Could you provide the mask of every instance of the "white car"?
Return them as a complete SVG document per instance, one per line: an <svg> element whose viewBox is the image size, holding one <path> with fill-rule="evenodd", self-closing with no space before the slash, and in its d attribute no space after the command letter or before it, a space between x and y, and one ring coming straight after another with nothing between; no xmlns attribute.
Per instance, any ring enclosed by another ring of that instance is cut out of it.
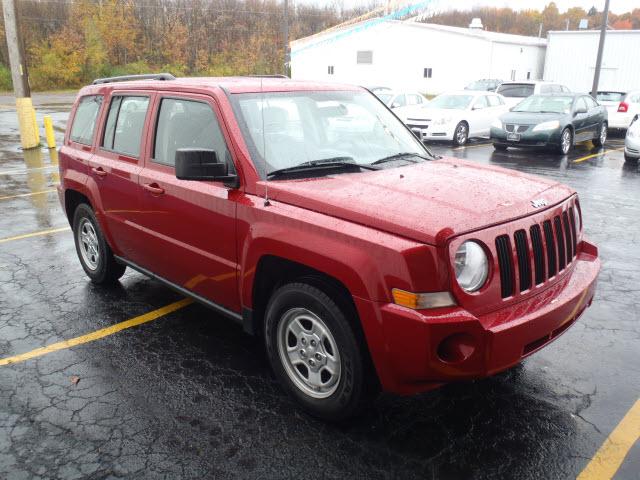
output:
<svg viewBox="0 0 640 480"><path fill-rule="evenodd" d="M400 108L394 111L413 132L422 140L446 140L451 141L456 145L465 145L469 138L489 135L491 123L509 109L502 96L491 92L465 90L442 94L423 105Z"/></svg>
<svg viewBox="0 0 640 480"><path fill-rule="evenodd" d="M568 93L571 91L565 86L557 83L537 80L526 80L522 81L512 81L504 82L496 89L496 93L498 93L505 97L505 100L509 107L513 107L529 96L536 94L563 93Z"/></svg>
<svg viewBox="0 0 640 480"><path fill-rule="evenodd" d="M625 140L624 154L624 158L626 162L636 162L640 157L640 119L635 119L627 129Z"/></svg>
<svg viewBox="0 0 640 480"><path fill-rule="evenodd" d="M640 116L640 90L623 92L619 91L597 91L597 99L599 103L607 108L608 114L608 125L610 129L627 129L635 117Z"/></svg>
<svg viewBox="0 0 640 480"><path fill-rule="evenodd" d="M404 92L385 90L372 91L377 97L391 109L396 109L402 107L414 105L420 105L427 102L427 101L423 95L417 92L412 91Z"/></svg>

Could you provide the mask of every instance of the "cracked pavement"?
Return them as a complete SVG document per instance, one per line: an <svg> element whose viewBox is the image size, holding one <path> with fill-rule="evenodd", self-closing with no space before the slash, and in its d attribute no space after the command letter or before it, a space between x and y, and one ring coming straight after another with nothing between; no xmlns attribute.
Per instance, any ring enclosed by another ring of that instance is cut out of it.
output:
<svg viewBox="0 0 640 480"><path fill-rule="evenodd" d="M620 150L576 164L570 162L592 152L582 144L566 159L553 154L522 151L495 152L480 140L461 150L435 144L435 152L551 177L573 186L580 194L586 233L598 246L603 265L595 301L581 319L559 339L511 371L483 380L454 384L414 397L381 396L364 415L341 426L326 424L302 414L276 384L259 341L242 333L240 327L199 305L191 305L152 322L96 341L12 365L0 366L0 479L237 478L329 478L554 479L575 478L640 394L640 166L624 164ZM158 308L181 298L161 285L129 269L119 286L107 289L90 284L76 257L70 231L0 244L0 359L97 330ZM55 156L45 149L25 155L21 152L14 111L0 107L0 197L50 190L58 180ZM37 195L0 200L0 238L67 226L54 191ZM71 95L35 96L37 115L52 114L60 145ZM615 479L639 479L640 447L636 441ZM620 148L623 138L610 138L607 148ZM13 104L12 97L0 97L0 106Z"/></svg>

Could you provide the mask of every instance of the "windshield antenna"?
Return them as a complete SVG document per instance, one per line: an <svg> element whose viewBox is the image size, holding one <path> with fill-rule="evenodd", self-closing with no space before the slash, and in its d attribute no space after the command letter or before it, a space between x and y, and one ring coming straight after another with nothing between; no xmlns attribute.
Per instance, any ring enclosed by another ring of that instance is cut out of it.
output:
<svg viewBox="0 0 640 480"><path fill-rule="evenodd" d="M265 165L265 173L266 177L265 182L265 191L264 206L267 207L271 205L268 195L268 185L269 181L267 156L266 145L266 140L265 138L266 134L265 130L264 109L264 96L263 83L263 79L261 76L260 81L261 103L262 134L263 157Z"/></svg>

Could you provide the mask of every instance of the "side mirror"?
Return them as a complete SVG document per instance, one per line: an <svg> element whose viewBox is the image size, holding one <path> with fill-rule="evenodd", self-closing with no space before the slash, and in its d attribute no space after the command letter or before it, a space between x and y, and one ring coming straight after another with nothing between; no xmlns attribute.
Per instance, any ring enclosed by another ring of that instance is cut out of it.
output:
<svg viewBox="0 0 640 480"><path fill-rule="evenodd" d="M219 162L215 150L206 149L182 148L175 151L175 171L177 179L186 180L197 180L222 181L228 186L235 188L238 186L238 177L235 175L229 175L228 168L228 164Z"/></svg>
<svg viewBox="0 0 640 480"><path fill-rule="evenodd" d="M396 108L400 107L400 106L399 102L393 102L390 107L391 109Z"/></svg>
<svg viewBox="0 0 640 480"><path fill-rule="evenodd" d="M473 110L479 110L485 108L483 105L474 105L472 109Z"/></svg>
<svg viewBox="0 0 640 480"><path fill-rule="evenodd" d="M583 107L578 107L574 112L574 116L579 115L577 114L582 114L587 113L587 109Z"/></svg>

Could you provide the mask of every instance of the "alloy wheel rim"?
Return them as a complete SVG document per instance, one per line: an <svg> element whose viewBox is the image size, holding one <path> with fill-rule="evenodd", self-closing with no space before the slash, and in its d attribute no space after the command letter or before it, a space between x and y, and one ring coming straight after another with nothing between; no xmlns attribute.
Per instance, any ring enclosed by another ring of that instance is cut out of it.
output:
<svg viewBox="0 0 640 480"><path fill-rule="evenodd" d="M457 143L462 144L466 143L466 128L463 124L458 127L456 134Z"/></svg>
<svg viewBox="0 0 640 480"><path fill-rule="evenodd" d="M562 136L562 150L564 154L568 153L570 145L570 132L566 129Z"/></svg>
<svg viewBox="0 0 640 480"><path fill-rule="evenodd" d="M81 254L83 261L88 268L93 271L98 268L100 257L100 248L96 231L92 223L87 218L83 218L80 223L78 230L77 236Z"/></svg>
<svg viewBox="0 0 640 480"><path fill-rule="evenodd" d="M278 325L277 338L277 346L280 359L288 376L298 389L313 398L325 398L333 394L338 387L341 376L341 366L340 355L334 337L322 319L312 312L304 308L293 308L283 314Z"/></svg>

